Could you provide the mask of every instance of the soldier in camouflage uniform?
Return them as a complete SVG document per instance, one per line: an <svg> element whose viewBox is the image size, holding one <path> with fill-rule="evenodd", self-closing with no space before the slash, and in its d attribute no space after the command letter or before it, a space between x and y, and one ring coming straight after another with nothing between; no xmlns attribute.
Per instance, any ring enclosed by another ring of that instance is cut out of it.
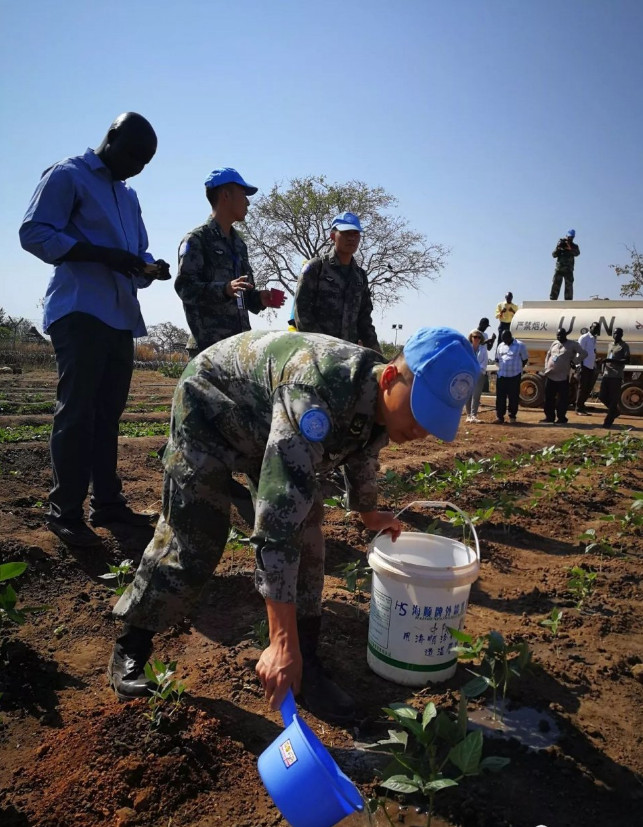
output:
<svg viewBox="0 0 643 827"><path fill-rule="evenodd" d="M346 211L332 220L330 236L334 246L332 251L306 263L299 278L295 299L295 323L298 331L321 333L381 351L372 319L373 306L367 276L364 270L356 264L354 254L359 246L362 229L358 216Z"/></svg>
<svg viewBox="0 0 643 827"><path fill-rule="evenodd" d="M340 724L352 720L354 701L326 675L316 655L321 623L321 603L324 575L323 505L317 476L343 464L348 482L348 507L359 512L366 528L398 536L402 526L391 512L376 510L378 453L390 440L400 443L432 434L451 441L457 432L461 411L479 371L472 349L464 337L449 328L422 329L407 341L403 354L387 365L377 352L318 334L251 332L229 338L205 350L188 365L175 391L169 443L164 455L163 513L133 581L116 605L114 614L127 624L110 658L109 679L120 699L146 695L144 665L152 650L152 636L190 613L225 548L229 530L231 472L244 472L256 485L256 518L251 541L256 554L256 585L266 602L271 642L256 665L270 708L277 708L290 687L301 693L301 700L316 716Z"/></svg>
<svg viewBox="0 0 643 827"><path fill-rule="evenodd" d="M175 289L182 301L191 335L186 346L191 359L207 347L221 340L250 329L248 310L256 314L266 307L277 306L271 290L256 290L245 243L233 227L233 222L245 220L249 202L247 196L257 193L257 188L246 183L237 171L231 168L213 170L205 181L206 195L213 212L207 221L187 234L180 244L178 256L178 273L175 283Z"/></svg>
<svg viewBox="0 0 643 827"><path fill-rule="evenodd" d="M561 238L552 254L557 261L551 287L550 296L550 300L554 301L558 299L563 279L565 284L564 295L564 300L573 300L574 264L574 258L581 254L578 245L574 242L575 230L570 229L565 238Z"/></svg>

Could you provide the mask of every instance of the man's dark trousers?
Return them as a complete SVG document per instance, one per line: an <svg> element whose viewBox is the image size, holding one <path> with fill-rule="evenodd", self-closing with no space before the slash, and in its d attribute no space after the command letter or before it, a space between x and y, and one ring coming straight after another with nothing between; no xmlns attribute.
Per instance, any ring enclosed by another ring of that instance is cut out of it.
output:
<svg viewBox="0 0 643 827"><path fill-rule="evenodd" d="M556 381L546 377L544 397L544 411L546 419L553 421L557 417L558 421L566 422L569 403L569 379Z"/></svg>
<svg viewBox="0 0 643 827"><path fill-rule="evenodd" d="M511 377L502 377L498 376L496 382L496 413L498 419L503 420L507 409L510 417L515 418L518 412L520 388L521 374Z"/></svg>
<svg viewBox="0 0 643 827"><path fill-rule="evenodd" d="M577 411L583 411L587 400L595 383L596 373L595 369L582 366L579 379L579 384L576 402L576 407Z"/></svg>
<svg viewBox="0 0 643 827"><path fill-rule="evenodd" d="M622 378L618 377L602 377L599 396L602 403L607 406L608 410L605 418L604 425L610 426L619 415L619 403L621 394L622 382Z"/></svg>
<svg viewBox="0 0 643 827"><path fill-rule="evenodd" d="M50 444L54 485L50 493L50 517L72 520L83 519L83 505L91 481L93 494L90 506L96 508L125 502L117 467L119 421L126 405L133 368L133 340L131 331L114 329L88 313L73 312L53 323L48 330L55 350L58 372L57 401Z"/></svg>

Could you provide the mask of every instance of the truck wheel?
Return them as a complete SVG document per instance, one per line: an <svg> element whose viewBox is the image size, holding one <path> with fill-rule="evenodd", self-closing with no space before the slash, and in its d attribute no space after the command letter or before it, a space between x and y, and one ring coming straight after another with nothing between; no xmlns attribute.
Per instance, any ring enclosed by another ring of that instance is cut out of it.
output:
<svg viewBox="0 0 643 827"><path fill-rule="evenodd" d="M523 407L532 408L542 407L544 399L544 380L539 374L524 374L521 380L520 387L520 402Z"/></svg>
<svg viewBox="0 0 643 827"><path fill-rule="evenodd" d="M621 389L620 404L619 406L622 413L634 416L643 416L643 385L633 382L628 382L623 385Z"/></svg>

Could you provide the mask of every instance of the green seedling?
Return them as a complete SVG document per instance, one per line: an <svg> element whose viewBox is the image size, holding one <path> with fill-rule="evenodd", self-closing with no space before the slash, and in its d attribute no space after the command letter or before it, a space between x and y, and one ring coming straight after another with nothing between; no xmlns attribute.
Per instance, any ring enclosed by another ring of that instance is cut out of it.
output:
<svg viewBox="0 0 643 827"><path fill-rule="evenodd" d="M51 607L45 605L17 608L17 595L11 584L7 583L0 593L0 621L7 620L22 626L26 621L28 614L36 612L49 610ZM11 562L0 564L0 582L5 582L20 576L27 568L29 564L22 562Z"/></svg>
<svg viewBox="0 0 643 827"><path fill-rule="evenodd" d="M249 630L249 634L252 641L262 650L266 649L270 644L269 627L268 622L265 618L258 621L251 626Z"/></svg>
<svg viewBox="0 0 643 827"><path fill-rule="evenodd" d="M152 663L145 663L145 675L148 681L155 687L149 690L151 694L148 700L148 711L144 714L150 723L150 729L158 727L164 718L170 719L176 713L182 701L182 696L185 690L185 686L174 679L176 671L176 661L166 664L156 658Z"/></svg>
<svg viewBox="0 0 643 827"><path fill-rule="evenodd" d="M531 660L531 652L526 640L511 644L507 644L499 632L493 631L474 640L471 635L456 629L449 629L452 635L460 644L451 650L462 660L471 660L477 657L482 657L478 672L467 669L475 677L462 688L467 697L477 697L492 688L492 716L495 721L498 714L497 694L500 689L504 703L509 685L515 678L519 679L529 667Z"/></svg>
<svg viewBox="0 0 643 827"><path fill-rule="evenodd" d="M494 512L494 506L483 508L479 508L470 515L449 509L445 511L446 516L452 525L463 528L463 542L466 546L470 543L472 534L471 530L471 525L477 525L489 521Z"/></svg>
<svg viewBox="0 0 643 827"><path fill-rule="evenodd" d="M250 537L242 531L235 527L231 527L227 540L227 546L231 553L231 566L235 567L235 557L237 552L250 552Z"/></svg>
<svg viewBox="0 0 643 827"><path fill-rule="evenodd" d="M118 565L114 565L108 564L108 573L99 576L99 579L112 580L116 580L116 585L109 588L114 594L119 596L124 593L128 585L128 579L132 572L134 565L133 560L129 559L125 559Z"/></svg>
<svg viewBox="0 0 643 827"><path fill-rule="evenodd" d="M359 612L359 604L366 588L370 583L372 569L361 560L357 560L346 564L342 566L337 567L336 574L344 579L344 584L339 587L354 595L356 599L356 607Z"/></svg>
<svg viewBox="0 0 643 827"><path fill-rule="evenodd" d="M546 628L550 631L552 638L556 638L558 635L563 614L562 610L555 606L550 613L549 617L540 622L539 625Z"/></svg>
<svg viewBox="0 0 643 827"><path fill-rule="evenodd" d="M497 772L509 763L509 759L493 756L482 759L483 736L480 730L467 733L468 717L465 697L461 696L457 715L454 719L444 711L438 712L434 704L429 701L421 714L413 707L403 704L393 704L383 710L402 730L389 730L389 737L372 746L392 756L392 761L383 772L382 788L400 794L421 794L428 802L426 827L430 827L434 813L435 797L441 790L456 786L466 777L479 775L484 770ZM368 803L372 812L381 806L391 824L385 808L385 800L377 798Z"/></svg>
<svg viewBox="0 0 643 827"><path fill-rule="evenodd" d="M420 471L413 475L412 480L416 487L416 491L420 494L427 495L433 492L441 490L446 487L446 483L436 477L437 471L433 470L428 462L425 462Z"/></svg>
<svg viewBox="0 0 643 827"><path fill-rule="evenodd" d="M388 469L385 473L381 482L384 495L391 499L396 510L398 509L402 495L407 493L412 489L412 485L398 473L392 469Z"/></svg>
<svg viewBox="0 0 643 827"><path fill-rule="evenodd" d="M571 576L567 584L567 588L576 602L575 608L580 611L585 600L591 596L595 588L595 584L597 573L588 571L579 566L574 566L569 568L569 572Z"/></svg>

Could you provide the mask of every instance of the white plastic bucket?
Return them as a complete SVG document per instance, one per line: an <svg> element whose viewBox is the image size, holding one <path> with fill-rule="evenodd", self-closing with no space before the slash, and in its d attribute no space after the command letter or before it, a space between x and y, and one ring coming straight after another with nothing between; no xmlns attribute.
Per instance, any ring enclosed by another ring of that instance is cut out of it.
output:
<svg viewBox="0 0 643 827"><path fill-rule="evenodd" d="M367 657L368 664L375 673L398 684L420 686L449 679L455 672L458 657L450 652L456 643L448 628L463 629L471 584L477 579L480 566L479 542L474 526L460 509L448 502L418 501L407 505L397 516L412 506L451 508L466 517L475 545L475 550L461 542L437 535L411 532L403 532L395 543L388 534L378 534L369 546L368 561L373 571L372 582Z"/></svg>

